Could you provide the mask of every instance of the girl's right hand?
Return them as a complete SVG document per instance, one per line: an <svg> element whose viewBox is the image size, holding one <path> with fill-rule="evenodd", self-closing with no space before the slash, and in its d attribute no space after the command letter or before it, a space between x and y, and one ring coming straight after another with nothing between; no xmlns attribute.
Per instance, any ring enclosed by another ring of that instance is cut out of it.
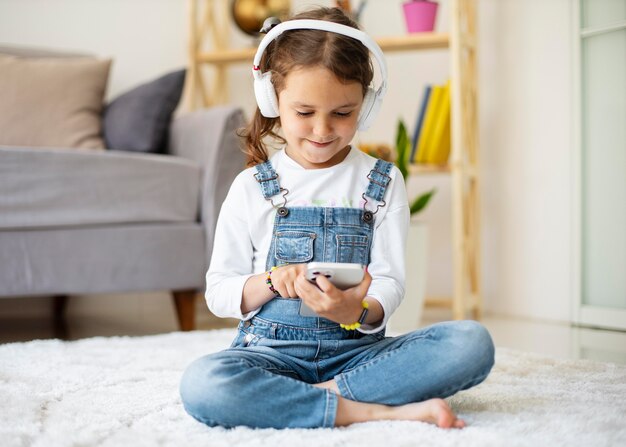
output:
<svg viewBox="0 0 626 447"><path fill-rule="evenodd" d="M306 264L291 264L279 267L271 273L271 279L273 287L279 292L281 297L286 298L296 298L298 296L295 290L295 284L297 277L305 272L306 268Z"/></svg>

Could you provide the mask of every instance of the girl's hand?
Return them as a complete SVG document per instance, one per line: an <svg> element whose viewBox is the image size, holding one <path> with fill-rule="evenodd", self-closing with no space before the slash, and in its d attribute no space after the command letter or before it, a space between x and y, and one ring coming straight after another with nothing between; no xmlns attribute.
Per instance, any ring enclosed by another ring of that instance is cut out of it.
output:
<svg viewBox="0 0 626 447"><path fill-rule="evenodd" d="M362 302L366 295L372 280L371 276L366 270L363 281L355 287L344 290L336 288L325 276L321 275L316 278L317 286L306 279L303 269L301 274L298 275L295 282L295 287L296 295L300 297L303 301L308 306L321 316L341 324L351 324L356 322L363 311Z"/></svg>
<svg viewBox="0 0 626 447"><path fill-rule="evenodd" d="M300 276L304 276L306 269L306 264L291 264L279 267L271 273L271 279L273 287L279 292L281 297L287 298L291 297L294 298L298 297L295 286L296 279Z"/></svg>

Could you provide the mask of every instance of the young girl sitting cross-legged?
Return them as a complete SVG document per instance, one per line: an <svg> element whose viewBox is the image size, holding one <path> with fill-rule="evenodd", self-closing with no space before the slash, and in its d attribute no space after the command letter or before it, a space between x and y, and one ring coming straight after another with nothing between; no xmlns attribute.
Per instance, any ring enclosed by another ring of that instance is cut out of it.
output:
<svg viewBox="0 0 626 447"><path fill-rule="evenodd" d="M462 428L465 424L442 399L483 382L495 361L493 343L485 328L472 320L440 323L396 337L385 337L385 324L404 296L404 260L409 211L403 177L392 164L370 157L350 144L357 130L370 126L387 88L386 67L380 48L338 9L321 8L301 14L272 28L261 42L254 63L255 96L259 107L245 134L249 165L235 180L223 204L217 225L212 258L207 275L206 298L210 309L216 316L240 318L238 334L229 349L197 359L185 372L179 389L186 412L208 426L293 427L332 427L373 420L396 419L430 422L444 428ZM358 263L367 267L362 282L342 291L321 274L314 282L305 278L306 265L312 262ZM378 65L383 79L379 88L372 87L373 75L370 51ZM265 143L270 136L284 146L270 158ZM314 312L313 316L301 315L302 303Z"/></svg>

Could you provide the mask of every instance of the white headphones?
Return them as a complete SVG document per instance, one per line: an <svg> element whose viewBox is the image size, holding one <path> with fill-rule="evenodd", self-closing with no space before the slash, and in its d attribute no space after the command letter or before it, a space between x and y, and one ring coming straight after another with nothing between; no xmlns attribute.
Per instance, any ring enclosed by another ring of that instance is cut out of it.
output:
<svg viewBox="0 0 626 447"><path fill-rule="evenodd" d="M267 46L283 32L296 29L312 29L332 32L350 37L359 41L371 51L378 63L382 78L382 83L378 89L368 87L358 119L357 125L359 130L368 130L379 110L387 88L387 66L382 51L376 42L365 33L357 29L344 25L322 20L307 20L292 20L281 23L273 27L262 40L258 48L253 61L254 90L257 103L262 115L268 118L275 118L279 116L278 102L276 92L271 81L271 72L260 73L260 66L261 58Z"/></svg>

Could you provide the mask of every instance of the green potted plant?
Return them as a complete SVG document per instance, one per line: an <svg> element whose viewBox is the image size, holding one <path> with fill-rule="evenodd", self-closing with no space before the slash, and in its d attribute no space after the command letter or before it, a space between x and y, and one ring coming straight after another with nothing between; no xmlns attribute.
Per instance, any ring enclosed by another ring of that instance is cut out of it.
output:
<svg viewBox="0 0 626 447"><path fill-rule="evenodd" d="M404 122L399 119L396 136L396 155L395 164L401 172L406 184L409 171L408 173L409 158L411 150L411 143ZM410 213L412 217L424 209L428 204L437 190L433 189L416 197L410 204Z"/></svg>
<svg viewBox="0 0 626 447"><path fill-rule="evenodd" d="M406 269L405 288L405 297L402 303L389 320L389 327L390 331L401 333L417 329L421 319L425 298L427 271L428 226L414 217L426 208L437 190L433 189L418 196L409 203L411 218L407 239L405 262ZM395 163L406 181L409 174L408 166L411 149L411 144L405 124L399 119L396 136L396 154Z"/></svg>

